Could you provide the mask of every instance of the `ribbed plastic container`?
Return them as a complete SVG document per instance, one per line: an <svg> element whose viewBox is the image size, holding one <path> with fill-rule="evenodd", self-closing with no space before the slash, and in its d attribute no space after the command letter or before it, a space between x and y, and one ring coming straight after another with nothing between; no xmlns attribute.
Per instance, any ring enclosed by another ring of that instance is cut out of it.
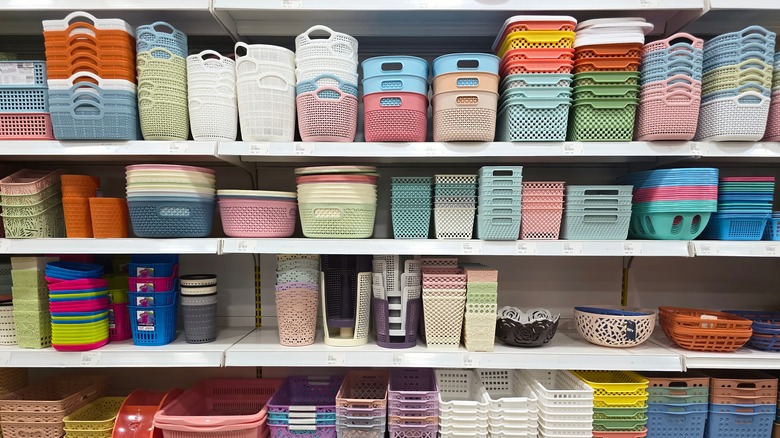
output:
<svg viewBox="0 0 780 438"><path fill-rule="evenodd" d="M215 341L217 336L217 328L216 324L217 314L217 306L216 302L212 304L198 305L187 305L182 301L181 310L184 328L185 340L187 343L198 344L207 343Z"/></svg>
<svg viewBox="0 0 780 438"><path fill-rule="evenodd" d="M363 96L364 114L364 129L365 141L372 142L424 142L427 134L427 114L428 100L426 95L406 92L378 92Z"/></svg>

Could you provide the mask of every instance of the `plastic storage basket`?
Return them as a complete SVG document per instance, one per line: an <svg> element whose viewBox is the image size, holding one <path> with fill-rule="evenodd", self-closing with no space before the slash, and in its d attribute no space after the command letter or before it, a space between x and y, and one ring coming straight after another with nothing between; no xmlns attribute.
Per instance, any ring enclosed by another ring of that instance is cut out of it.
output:
<svg viewBox="0 0 780 438"><path fill-rule="evenodd" d="M183 198L170 198L170 200L161 200L154 198L147 200L143 198L129 198L128 202L129 216L135 236L148 238L153 237L163 238L184 237L206 237L210 235L212 226L215 206L213 200L187 200Z"/></svg>
<svg viewBox="0 0 780 438"><path fill-rule="evenodd" d="M497 106L498 97L497 93L487 91L457 92L456 91L433 95L433 134L435 142L460 141L493 141L495 133Z"/></svg>
<svg viewBox="0 0 780 438"><path fill-rule="evenodd" d="M427 112L428 100L426 95L406 92L394 92L392 93L380 93L370 94L363 97L364 113L364 127L365 141L372 142L392 141L407 142L424 142L427 134Z"/></svg>

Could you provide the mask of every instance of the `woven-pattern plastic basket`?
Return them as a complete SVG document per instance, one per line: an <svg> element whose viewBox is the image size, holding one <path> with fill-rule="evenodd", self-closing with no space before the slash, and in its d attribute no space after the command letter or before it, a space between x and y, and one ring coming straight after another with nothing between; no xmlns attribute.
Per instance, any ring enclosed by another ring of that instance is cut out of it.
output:
<svg viewBox="0 0 780 438"><path fill-rule="evenodd" d="M376 93L367 95L363 97L364 113L364 129L365 141L372 142L380 142L384 141L395 142L424 142L427 134L427 112L428 100L426 95L404 92L396 93Z"/></svg>
<svg viewBox="0 0 780 438"><path fill-rule="evenodd" d="M304 141L326 141L349 142L353 141L356 133L358 103L356 97L344 93L336 87L321 87L319 91L299 94L296 98L299 130Z"/></svg>
<svg viewBox="0 0 780 438"><path fill-rule="evenodd" d="M295 86L292 76L272 72L256 74L247 73L239 74L237 85L239 117L240 117L242 138L249 141L292 141L295 134L295 113L296 109L295 92Z"/></svg>
<svg viewBox="0 0 780 438"><path fill-rule="evenodd" d="M297 203L292 200L279 200L227 199L219 199L220 216L225 234L230 237L290 237L294 232L297 215Z"/></svg>
<svg viewBox="0 0 780 438"><path fill-rule="evenodd" d="M657 315L652 311L634 315L612 314L611 310L600 307L596 309L575 308L575 322L577 330L585 339L594 344L611 347L631 347L642 344L649 338L653 331ZM597 313L602 311L606 313Z"/></svg>
<svg viewBox="0 0 780 438"><path fill-rule="evenodd" d="M376 209L376 204L308 204L300 203L299 207L303 232L306 237L321 238L367 238L372 236Z"/></svg>
<svg viewBox="0 0 780 438"><path fill-rule="evenodd" d="M319 290L288 290L283 292L277 292L276 303L280 344L288 346L294 346L311 345L315 342L316 332Z"/></svg>
<svg viewBox="0 0 780 438"><path fill-rule="evenodd" d="M459 91L438 94L433 97L433 136L435 142L460 141L493 141L495 133L498 94L490 91L481 91L463 92Z"/></svg>
<svg viewBox="0 0 780 438"><path fill-rule="evenodd" d="M615 100L591 100L575 102L572 107L569 129L569 140L576 141L632 141L634 132L634 122L637 105L636 101L613 99Z"/></svg>
<svg viewBox="0 0 780 438"><path fill-rule="evenodd" d="M716 141L730 140L757 141L764 137L771 98L749 90L740 96L715 100L701 105L697 132L694 138L698 140L705 139Z"/></svg>
<svg viewBox="0 0 780 438"><path fill-rule="evenodd" d="M198 201L190 201L179 198L168 201L155 200L151 201L139 200L131 198L128 202L128 206L131 224L135 235L139 237L206 237L211 234L214 212L214 200Z"/></svg>

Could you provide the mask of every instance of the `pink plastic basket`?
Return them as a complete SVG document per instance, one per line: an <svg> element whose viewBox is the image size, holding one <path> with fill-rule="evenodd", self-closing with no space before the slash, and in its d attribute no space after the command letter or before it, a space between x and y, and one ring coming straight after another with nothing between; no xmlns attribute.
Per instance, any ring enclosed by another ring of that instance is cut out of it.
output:
<svg viewBox="0 0 780 438"><path fill-rule="evenodd" d="M17 113L15 114L0 114L0 140L54 140L50 114L46 113L29 113L23 114Z"/></svg>
<svg viewBox="0 0 780 438"><path fill-rule="evenodd" d="M772 100L770 105L767 126L765 133L764 141L780 141L780 92L776 92L772 94Z"/></svg>
<svg viewBox="0 0 780 438"><path fill-rule="evenodd" d="M60 176L64 171L58 170L53 172L23 169L4 178L0 179L0 194L9 195L28 195L35 194L55 184L59 183Z"/></svg>
<svg viewBox="0 0 780 438"><path fill-rule="evenodd" d="M278 292L276 296L276 306L278 322L279 341L281 345L290 346L301 346L314 344L316 335L319 290L292 289Z"/></svg>
<svg viewBox="0 0 780 438"><path fill-rule="evenodd" d="M425 142L427 133L427 113L428 101L427 96L418 93L402 92L381 92L363 96L364 110L364 128L365 142Z"/></svg>
<svg viewBox="0 0 780 438"><path fill-rule="evenodd" d="M358 102L355 96L349 95L334 87L321 87L312 92L303 93L297 96L296 102L299 130L303 141L353 142L356 135Z"/></svg>
<svg viewBox="0 0 780 438"><path fill-rule="evenodd" d="M557 240L559 237L563 208L557 209L533 209L523 208L523 214L521 220L521 239L552 240Z"/></svg>
<svg viewBox="0 0 780 438"><path fill-rule="evenodd" d="M126 340L131 338L132 334L130 324L128 305L127 303L113 303L109 305L109 339L113 342Z"/></svg>
<svg viewBox="0 0 780 438"><path fill-rule="evenodd" d="M387 371L356 371L348 372L336 396L336 404L337 408L365 409L367 410L386 407L387 403L387 389L389 378Z"/></svg>
<svg viewBox="0 0 780 438"><path fill-rule="evenodd" d="M293 201L258 200L246 198L248 199L220 199L218 203L224 232L227 236L237 238L282 238L292 236L295 228L297 212L297 203Z"/></svg>
<svg viewBox="0 0 780 438"><path fill-rule="evenodd" d="M662 81L651 82L641 86L640 91L640 98L647 98L660 97L675 91L688 91L697 96L701 96L701 81L697 81L686 75L680 74L671 77Z"/></svg>
<svg viewBox="0 0 780 438"><path fill-rule="evenodd" d="M463 271L459 270L457 272L451 273L431 273L428 271L424 271L422 275L422 287L428 289L452 289L453 287L460 288L465 288L467 280L467 276Z"/></svg>
<svg viewBox="0 0 780 438"><path fill-rule="evenodd" d="M701 98L688 91L675 91L663 96L640 100L636 120L635 138L640 141L671 140L687 141L692 139L696 133Z"/></svg>
<svg viewBox="0 0 780 438"><path fill-rule="evenodd" d="M69 290L99 289L108 287L108 280L103 279L89 278L74 280L63 280L50 277L45 277L48 283L48 288L50 291Z"/></svg>
<svg viewBox="0 0 780 438"><path fill-rule="evenodd" d="M178 275L178 264L174 268L173 275L170 277L148 278L132 277L128 277L128 287L130 292L168 292L174 289Z"/></svg>
<svg viewBox="0 0 780 438"><path fill-rule="evenodd" d="M89 300L81 300L74 302L75 304L50 302L49 305L50 312L54 313L75 312L90 312L109 309L109 302L108 297L104 298Z"/></svg>
<svg viewBox="0 0 780 438"><path fill-rule="evenodd" d="M695 49L703 49L704 44L703 40L695 37L687 33L677 33L665 39L646 44L643 48L642 53L643 57L654 51L667 49L672 46L673 41L687 40ZM680 48L680 50L688 50L684 48Z"/></svg>

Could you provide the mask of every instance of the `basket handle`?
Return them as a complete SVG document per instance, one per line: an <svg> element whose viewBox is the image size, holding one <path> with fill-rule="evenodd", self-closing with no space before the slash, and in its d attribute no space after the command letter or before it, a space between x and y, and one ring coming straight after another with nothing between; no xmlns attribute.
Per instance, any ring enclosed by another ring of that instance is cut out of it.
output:
<svg viewBox="0 0 780 438"><path fill-rule="evenodd" d="M78 93L73 95L72 103L92 102L100 104L102 98L102 94L84 93Z"/></svg>
<svg viewBox="0 0 780 438"><path fill-rule="evenodd" d="M62 21L68 24L69 26L75 24L74 19L79 19L78 23L86 24L90 26L93 30L97 30L94 27L98 20L96 17L89 13L84 11L74 11L66 16Z"/></svg>
<svg viewBox="0 0 780 438"><path fill-rule="evenodd" d="M613 224L618 221L618 215L608 214L588 214L586 213L583 217L583 223L594 223Z"/></svg>
<svg viewBox="0 0 780 438"><path fill-rule="evenodd" d="M339 220L343 217L343 212L341 208L337 207L329 207L325 208L315 208L313 211L313 216L321 220L327 219L330 220ZM338 212L338 217L332 214Z"/></svg>
<svg viewBox="0 0 780 438"><path fill-rule="evenodd" d="M458 71L470 71L479 70L481 63L478 58L464 58L462 59L458 59L456 63L456 67Z"/></svg>
<svg viewBox="0 0 780 438"><path fill-rule="evenodd" d="M740 51L741 51L740 56L744 56L746 54L750 53L754 53L747 50L745 49L754 49L752 48L759 49L755 51L758 52L766 50L766 46L760 43L749 43L741 46Z"/></svg>
<svg viewBox="0 0 780 438"><path fill-rule="evenodd" d="M691 95L689 91L681 90L677 90L666 94L664 97L664 103L670 106L688 106L695 98L700 100L700 97L695 97ZM670 100L670 98L679 96L688 97L687 101L676 100L674 101Z"/></svg>
<svg viewBox="0 0 780 438"><path fill-rule="evenodd" d="M182 32L179 31L170 24L162 21L158 21L148 25L148 29L157 33L172 35L176 35ZM164 30L160 30L157 28L161 28ZM143 29L147 32L149 30ZM170 32L162 31L165 30Z"/></svg>
<svg viewBox="0 0 780 438"><path fill-rule="evenodd" d="M74 73L74 74L68 78L68 83L71 87L71 92L74 88L73 87L77 84L83 85L88 83L99 87L103 87L103 82L101 78L96 74L91 72L85 71ZM87 79L92 79L90 80L79 81L79 79Z"/></svg>
<svg viewBox="0 0 780 438"><path fill-rule="evenodd" d="M200 52L197 56L197 58L204 62L204 63L215 59L213 58L207 58L204 56L215 56L217 60L221 61L225 57L218 52L210 49Z"/></svg>
<svg viewBox="0 0 780 438"><path fill-rule="evenodd" d="M287 91L290 86L291 86L285 78L279 74L274 72L270 72L259 76L257 80L259 85L265 78L271 77L272 78L277 78L282 81L286 85L283 87L279 87L272 83L271 84L263 85L265 87L280 91Z"/></svg>
<svg viewBox="0 0 780 438"><path fill-rule="evenodd" d="M676 74L664 80L663 83L666 87L674 86L677 87L684 87L692 91L694 89L693 85L694 81L692 77L687 75L681 74Z"/></svg>
<svg viewBox="0 0 780 438"><path fill-rule="evenodd" d="M399 107L403 105L403 98L400 96L385 96L379 99L379 105L382 107Z"/></svg>
<svg viewBox="0 0 780 438"><path fill-rule="evenodd" d="M753 59L749 59L741 62L735 65L739 71L748 70L746 69L755 68L761 71L765 70L768 67L764 63L758 60Z"/></svg>
<svg viewBox="0 0 780 438"><path fill-rule="evenodd" d="M682 42L682 40L689 41L692 46L702 48L703 40L695 37L689 33L681 32L682 33L677 33L665 39L657 41L654 44L662 43L668 47L670 47L677 42Z"/></svg>
<svg viewBox="0 0 780 438"><path fill-rule="evenodd" d="M339 88L345 84L345 82L335 75L326 73L319 75L313 79L306 81L300 82L303 84L311 84L316 89L320 87L318 82L323 79L331 79L337 81Z"/></svg>
<svg viewBox="0 0 780 438"><path fill-rule="evenodd" d="M153 55L155 53L163 53L167 55L167 57L161 59L170 59L174 57L174 54L170 51L166 49L158 47L156 47L149 51L150 55L155 58L158 58Z"/></svg>
<svg viewBox="0 0 780 438"><path fill-rule="evenodd" d="M326 87L321 87L316 90L312 93L317 100L324 101L340 101L344 99L345 93L337 87L328 86L324 86ZM319 96L322 91L328 91L328 90L336 92L340 95L338 99L326 99Z"/></svg>
<svg viewBox="0 0 780 438"><path fill-rule="evenodd" d="M104 107L99 103L86 101L76 102L71 105L70 109L73 113L73 118L79 120L97 120L102 119L104 111ZM75 110L81 107L90 107L98 109L99 113L98 115L81 115L75 114Z"/></svg>
<svg viewBox="0 0 780 438"><path fill-rule="evenodd" d="M67 38L67 42L69 46L67 50L70 55L73 51L80 48L86 43L92 46L97 47L97 40L95 36L90 34L77 34L71 35Z"/></svg>
<svg viewBox="0 0 780 438"><path fill-rule="evenodd" d="M311 34L318 31L322 31L328 34L328 38L317 38L318 41L325 41L329 42L333 40L334 36L334 31L328 27L323 25L316 25L311 27L306 31L299 36L308 40L306 41L312 42Z"/></svg>
<svg viewBox="0 0 780 438"><path fill-rule="evenodd" d="M243 42L237 42L234 47L234 53L237 58L242 58L248 56L249 45ZM243 48L245 52L242 56L239 53L239 48Z"/></svg>
<svg viewBox="0 0 780 438"><path fill-rule="evenodd" d="M739 35L743 38L750 35L758 35L762 36L766 38L770 38L774 39L775 33L771 32L764 28L760 26L756 25L752 25L739 32Z"/></svg>
<svg viewBox="0 0 780 438"><path fill-rule="evenodd" d="M738 96L735 100L739 105L746 106L761 106L765 100L769 98L760 93L753 91L748 91ZM743 99L751 98L749 97L758 98L761 100L758 102L749 102L753 99L748 99L748 101L743 102Z"/></svg>
<svg viewBox="0 0 780 438"><path fill-rule="evenodd" d="M479 96L475 95L458 95L455 100L455 106L475 106L479 105ZM477 101L472 102L471 99L475 99Z"/></svg>

